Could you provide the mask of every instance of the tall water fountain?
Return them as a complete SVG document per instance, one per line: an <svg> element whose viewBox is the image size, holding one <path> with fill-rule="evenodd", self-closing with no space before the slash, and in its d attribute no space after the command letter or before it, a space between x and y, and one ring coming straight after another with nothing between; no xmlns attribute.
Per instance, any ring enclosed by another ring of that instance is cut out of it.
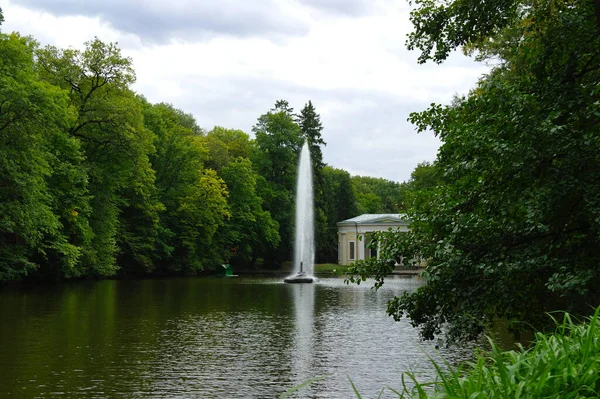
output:
<svg viewBox="0 0 600 399"><path fill-rule="evenodd" d="M302 148L298 169L296 194L295 237L295 245L294 262L295 274L283 280L287 283L311 283L316 280L313 276L314 252L314 219L313 200L312 167L308 144L306 141Z"/></svg>

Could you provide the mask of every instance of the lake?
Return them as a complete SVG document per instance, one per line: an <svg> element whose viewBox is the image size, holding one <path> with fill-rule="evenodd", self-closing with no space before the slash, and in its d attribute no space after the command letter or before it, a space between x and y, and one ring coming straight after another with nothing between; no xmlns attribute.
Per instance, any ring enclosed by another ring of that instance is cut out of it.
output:
<svg viewBox="0 0 600 399"><path fill-rule="evenodd" d="M314 377L327 377L298 391L295 397L350 398L354 396L349 376L364 398L376 397L385 386L401 390L401 374L407 371L415 372L425 381L435 375L427 354L437 356L433 343L420 341L416 330L407 321L395 322L385 314L386 302L395 295L414 290L424 282L418 278L398 277L389 277L379 291L370 290L370 285L345 285L342 278L322 278L318 284L283 284L281 278L261 278L255 277L85 281L52 285L12 285L0 287L0 397L153 397L266 398L277 397L292 387ZM467 355L467 349L443 349L442 354L453 363ZM390 390L381 397L394 397Z"/></svg>

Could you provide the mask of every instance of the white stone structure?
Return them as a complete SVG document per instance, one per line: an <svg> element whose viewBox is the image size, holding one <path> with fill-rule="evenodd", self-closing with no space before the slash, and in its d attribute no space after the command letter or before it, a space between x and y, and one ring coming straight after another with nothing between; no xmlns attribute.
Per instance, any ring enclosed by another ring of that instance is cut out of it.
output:
<svg viewBox="0 0 600 399"><path fill-rule="evenodd" d="M357 217L342 221L337 223L338 229L338 264L343 265L347 265L352 263L357 260L364 260L378 255L376 250L368 248L371 238L369 233L380 231L387 231L391 228L393 231L408 232L408 222L402 219L402 215L398 214L364 214Z"/></svg>

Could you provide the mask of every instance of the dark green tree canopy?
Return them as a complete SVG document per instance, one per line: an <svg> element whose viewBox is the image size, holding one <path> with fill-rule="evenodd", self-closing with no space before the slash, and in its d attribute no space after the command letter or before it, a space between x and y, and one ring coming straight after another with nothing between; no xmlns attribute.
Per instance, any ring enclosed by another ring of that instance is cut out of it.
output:
<svg viewBox="0 0 600 399"><path fill-rule="evenodd" d="M116 44L95 39L86 43L84 49L39 48L35 40L15 34L0 36L0 281L23 279L51 280L131 275L201 273L227 260L241 266L260 264L273 267L292 257L296 172L299 152L306 139L313 153L315 184L315 219L320 257L336 259L336 221L356 215L355 189L349 174L344 171L324 172L320 116L310 100L297 117L287 101L279 99L272 110L260 116L254 128L255 140L240 130L217 127L208 132L203 131L192 115L166 103L152 104L131 89L136 76L131 59L124 57Z"/></svg>
<svg viewBox="0 0 600 399"><path fill-rule="evenodd" d="M499 15L511 15L504 23L493 16L488 19L473 19L478 7L464 11L462 1L446 3L440 8L458 13L451 23L435 25L435 15L428 15L423 23L431 29L431 37L450 38L448 29L465 29L464 20L478 25L472 31L481 36L462 40L481 41L476 45L503 60L467 96L457 99L449 106L434 105L426 111L412 114L410 119L420 131L430 129L443 141L430 178L417 169L422 180L434 180L415 191L409 198L408 215L412 222L410 234L384 238L389 243L381 254L386 259L418 255L427 259L428 284L412 294L405 294L388 304L388 312L396 318L407 315L427 339L440 334L447 325L451 337L474 338L497 319L508 319L514 331L532 326L543 329L547 311L564 310L582 314L594 309L600 302L600 291L598 287L600 254L600 135L600 40L594 5L591 1L564 2L550 0L531 3L488 2L499 7ZM372 263L357 266L357 274L376 276L382 282L389 265ZM496 45L497 41L513 44L507 49ZM448 54L441 52L439 61ZM437 5L426 12L438 10ZM520 11L512 17L513 9Z"/></svg>
<svg viewBox="0 0 600 399"><path fill-rule="evenodd" d="M403 206L403 188L401 184L381 178L377 178L365 176L353 176L352 179L353 186L355 187L357 205L359 214L366 213L376 214L377 213L398 213Z"/></svg>
<svg viewBox="0 0 600 399"><path fill-rule="evenodd" d="M303 142L301 129L294 120L291 108L286 100L278 100L273 110L259 117L257 123L254 127L256 150L252 159L254 165L258 173L263 179L259 179L259 192L265 201L264 205L278 223L280 228L281 245L276 253L271 254L271 261L277 261L290 258L292 252L293 230L293 213L294 205L296 172L299 153Z"/></svg>
<svg viewBox="0 0 600 399"><path fill-rule="evenodd" d="M410 50L416 49L420 50L419 63L424 63L429 60L439 63L443 62L454 49L470 43L484 41L515 21L519 13L521 2L514 0L495 0L489 1L467 0L458 0L447 2L439 2L435 0L414 0L415 9L411 11L410 19L414 27L414 31L408 35L407 46Z"/></svg>
<svg viewBox="0 0 600 399"><path fill-rule="evenodd" d="M292 116L293 114L293 108L291 107L290 106L288 101L281 99L283 100L277 100L275 103L274 108L272 108L270 112L274 113L283 112L287 114L288 116Z"/></svg>
<svg viewBox="0 0 600 399"><path fill-rule="evenodd" d="M324 167L323 158L321 147L326 145L321 133L323 129L320 118L320 115L315 112L317 111L310 100L304 107L296 118L297 122L301 129L303 138L308 142L311 153L311 156L315 170L320 170Z"/></svg>
<svg viewBox="0 0 600 399"><path fill-rule="evenodd" d="M311 101L309 101L296 117L296 121L301 128L302 136L309 146L313 168L313 183L315 203L315 223L316 251L317 261L327 258L325 254L329 245L330 239L333 233L327 222L327 217L323 170L325 165L323 161L323 156L321 147L326 144L322 137L322 132L323 128L320 117Z"/></svg>
<svg viewBox="0 0 600 399"><path fill-rule="evenodd" d="M419 58L419 63L424 63L430 59L439 64L449 57L450 52L461 46L467 46L473 49L487 45L507 28L517 25L531 16L531 10L542 8L549 3L545 1L494 0L490 1L466 0L458 0L447 2L440 2L433 0L416 0L412 3L416 6L411 12L411 21L414 27L414 31L408 35L407 46L410 50L416 49L421 51ZM580 2L572 2L573 6L590 8L596 26L600 29L600 1L595 0L584 3Z"/></svg>

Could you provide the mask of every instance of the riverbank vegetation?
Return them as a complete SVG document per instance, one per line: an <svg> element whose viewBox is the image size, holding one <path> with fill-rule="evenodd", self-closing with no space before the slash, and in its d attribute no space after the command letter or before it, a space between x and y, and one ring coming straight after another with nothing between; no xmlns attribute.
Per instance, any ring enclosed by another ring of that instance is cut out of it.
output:
<svg viewBox="0 0 600 399"><path fill-rule="evenodd" d="M277 101L274 107L258 117L252 134L219 126L205 132L191 114L164 103L153 104L131 88L136 78L132 60L122 55L118 45L96 39L85 44L84 50L43 47L30 37L0 32L0 281L28 279L49 280L133 275L197 273L227 262L246 267L274 267L291 258L296 165L299 149L306 139L311 146L314 169L318 262L337 261L337 222L365 212L398 212L403 202L399 184L381 179L350 176L349 172L326 165L320 149L325 145L319 113L310 100L298 113L284 100Z"/></svg>
<svg viewBox="0 0 600 399"><path fill-rule="evenodd" d="M600 3L589 1L453 1L441 3L428 0L417 0L411 16L415 30L408 37L408 48L422 51L418 62L443 62L456 47L480 61L490 62L493 67L466 96L457 97L448 105L433 104L429 109L409 116L419 131L432 130L442 142L437 158L419 188L411 193L407 210L412 230L407 235L381 234L381 259L396 259L401 255L417 255L428 260L428 283L414 293L401 295L388 304L388 313L397 319L406 315L428 340L445 331L454 339L473 339L497 320L508 320L514 333L524 329L549 327L545 312L558 310L587 315L600 304L600 105ZM371 261L355 265L355 280L373 275L381 285L390 269L386 262Z"/></svg>
<svg viewBox="0 0 600 399"><path fill-rule="evenodd" d="M556 324L556 331L550 334L536 333L534 344L529 349L519 345L518 350L502 351L491 342L491 352L478 354L474 362L464 364L457 368L442 360L431 359L437 371L437 380L429 382L419 381L418 377L410 373L404 373L402 379L403 389L384 388L400 398L438 399L447 398L549 398L561 399L566 398L597 398L600 391L600 331L599 308L592 317L581 323L575 323L569 314L564 314L562 322ZM357 398L361 397L359 388L352 384Z"/></svg>

